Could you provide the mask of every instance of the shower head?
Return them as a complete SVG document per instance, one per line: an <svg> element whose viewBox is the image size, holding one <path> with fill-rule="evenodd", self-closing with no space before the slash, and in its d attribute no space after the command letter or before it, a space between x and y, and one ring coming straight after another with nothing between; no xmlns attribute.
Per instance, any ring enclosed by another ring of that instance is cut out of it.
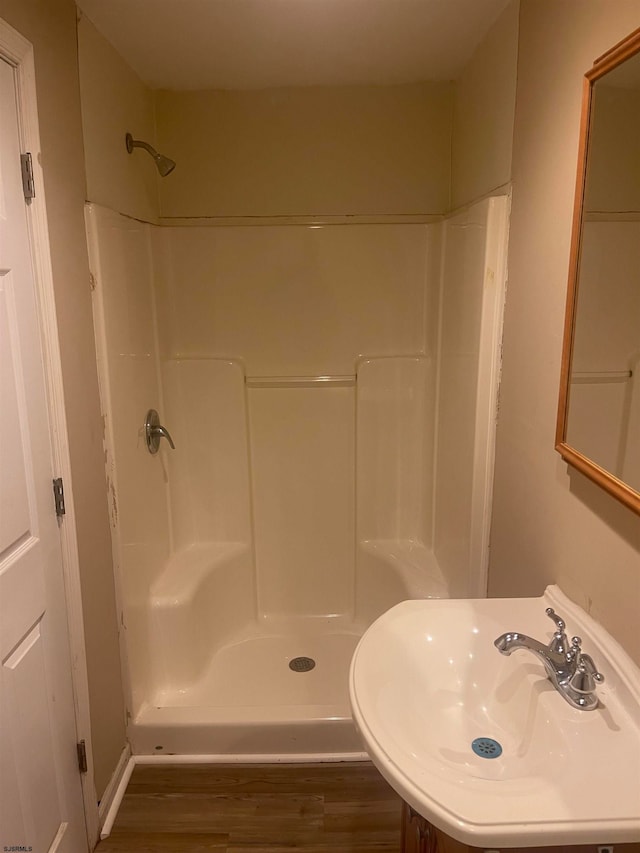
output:
<svg viewBox="0 0 640 853"><path fill-rule="evenodd" d="M135 147L140 147L147 151L152 157L161 176L164 177L171 173L174 169L176 164L173 160L157 152L152 146L145 142L140 140L135 140L130 133L127 133L125 139L127 151L131 154Z"/></svg>
<svg viewBox="0 0 640 853"><path fill-rule="evenodd" d="M154 158L156 165L161 176L164 177L171 173L175 169L176 165L175 161L161 154L156 154Z"/></svg>

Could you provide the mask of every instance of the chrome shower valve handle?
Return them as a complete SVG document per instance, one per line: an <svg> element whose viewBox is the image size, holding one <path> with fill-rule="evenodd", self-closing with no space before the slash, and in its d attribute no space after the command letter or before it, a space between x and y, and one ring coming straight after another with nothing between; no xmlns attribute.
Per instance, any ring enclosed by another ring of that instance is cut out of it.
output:
<svg viewBox="0 0 640 853"><path fill-rule="evenodd" d="M150 409L147 413L144 425L144 433L148 450L153 456L158 452L161 438L165 438L169 443L171 449L175 449L175 445L169 432L165 427L161 425L158 413L155 409Z"/></svg>

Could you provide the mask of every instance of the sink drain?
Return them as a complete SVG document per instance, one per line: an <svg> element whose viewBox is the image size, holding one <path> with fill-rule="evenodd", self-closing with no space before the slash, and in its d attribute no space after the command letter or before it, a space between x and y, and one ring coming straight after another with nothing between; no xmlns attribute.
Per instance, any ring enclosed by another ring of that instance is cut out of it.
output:
<svg viewBox="0 0 640 853"><path fill-rule="evenodd" d="M503 750L499 742L491 738L481 737L473 740L471 744L472 749L475 754L482 758L492 759L500 756Z"/></svg>
<svg viewBox="0 0 640 853"><path fill-rule="evenodd" d="M311 670L316 666L316 662L311 657L300 656L292 659L289 663L289 668L295 672L307 672Z"/></svg>

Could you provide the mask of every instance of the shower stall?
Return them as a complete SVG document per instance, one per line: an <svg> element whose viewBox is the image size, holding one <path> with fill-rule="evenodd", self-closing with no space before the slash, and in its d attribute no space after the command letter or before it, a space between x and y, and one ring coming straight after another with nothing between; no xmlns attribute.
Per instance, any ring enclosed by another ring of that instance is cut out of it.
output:
<svg viewBox="0 0 640 853"><path fill-rule="evenodd" d="M362 751L350 714L346 679L351 656L363 631L384 611L405 598L485 595L509 199L496 196L446 219L419 224L211 225L194 221L161 226L146 224L90 203L86 208L112 534L130 740L134 754L279 758L349 756ZM149 453L143 422L153 408L176 447L161 439L158 453Z"/></svg>

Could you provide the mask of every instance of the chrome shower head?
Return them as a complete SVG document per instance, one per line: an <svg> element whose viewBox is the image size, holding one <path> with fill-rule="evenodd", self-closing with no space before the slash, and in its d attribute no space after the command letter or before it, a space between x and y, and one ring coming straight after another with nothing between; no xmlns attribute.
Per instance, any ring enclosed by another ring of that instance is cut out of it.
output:
<svg viewBox="0 0 640 853"><path fill-rule="evenodd" d="M154 158L159 172L162 177L164 177L171 173L176 167L176 163L171 159L161 154L157 154Z"/></svg>
<svg viewBox="0 0 640 853"><path fill-rule="evenodd" d="M127 151L131 154L135 147L140 147L147 151L152 157L161 176L164 177L171 173L174 169L176 164L173 160L157 152L152 146L145 142L140 140L135 140L130 133L127 133L125 139Z"/></svg>

